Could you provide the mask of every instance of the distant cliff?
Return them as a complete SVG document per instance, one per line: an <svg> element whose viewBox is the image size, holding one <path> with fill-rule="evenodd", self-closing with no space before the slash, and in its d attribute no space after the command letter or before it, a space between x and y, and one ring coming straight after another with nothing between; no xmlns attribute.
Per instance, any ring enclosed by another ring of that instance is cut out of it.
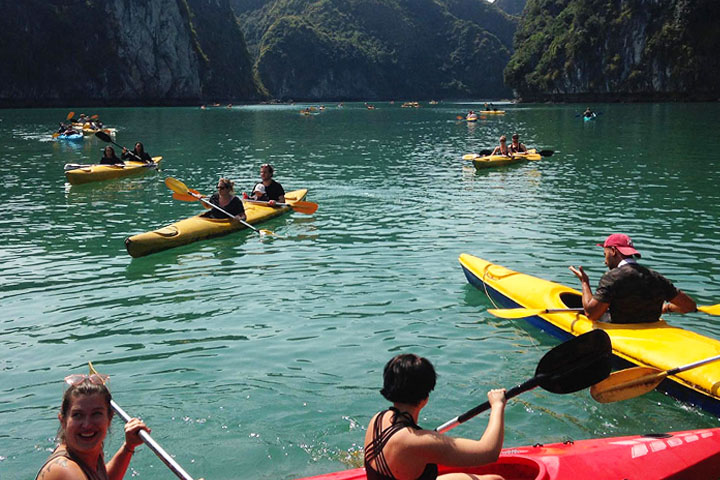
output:
<svg viewBox="0 0 720 480"><path fill-rule="evenodd" d="M228 0L109 0L105 1L51 0L0 1L3 13L0 20L0 105L13 106L92 104L179 104L209 100L253 100L261 97L252 76L252 65L241 31L236 23Z"/></svg>
<svg viewBox="0 0 720 480"><path fill-rule="evenodd" d="M512 38L515 28L514 20L496 7L483 0L233 0L232 5L239 17L251 54L256 57L255 70L257 77L269 94L276 98L316 100L327 99L459 98L508 96L512 92L503 84L502 71L512 53Z"/></svg>
<svg viewBox="0 0 720 480"><path fill-rule="evenodd" d="M717 100L720 96L720 56L720 33L717 22L720 17L720 0L528 0L515 39L515 52L505 71L505 80L524 101L555 100L580 101L585 99L602 100Z"/></svg>
<svg viewBox="0 0 720 480"><path fill-rule="evenodd" d="M495 0L494 5L502 10L507 13L511 15L519 16L523 10L527 0Z"/></svg>

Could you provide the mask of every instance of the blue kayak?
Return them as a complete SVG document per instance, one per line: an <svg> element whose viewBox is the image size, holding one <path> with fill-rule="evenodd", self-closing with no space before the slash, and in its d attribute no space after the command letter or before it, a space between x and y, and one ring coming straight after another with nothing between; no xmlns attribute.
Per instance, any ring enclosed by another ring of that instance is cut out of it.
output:
<svg viewBox="0 0 720 480"><path fill-rule="evenodd" d="M75 133L73 134L61 134L57 136L57 140L72 141L82 141L84 137L83 134L79 133Z"/></svg>
<svg viewBox="0 0 720 480"><path fill-rule="evenodd" d="M593 113L589 116L583 116L583 120L586 122L591 121L596 119L597 115L596 113Z"/></svg>

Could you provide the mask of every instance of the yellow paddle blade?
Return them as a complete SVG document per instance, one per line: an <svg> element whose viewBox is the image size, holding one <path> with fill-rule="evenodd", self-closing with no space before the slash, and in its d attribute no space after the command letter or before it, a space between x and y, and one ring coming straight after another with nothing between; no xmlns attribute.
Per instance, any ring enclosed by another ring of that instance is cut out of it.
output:
<svg viewBox="0 0 720 480"><path fill-rule="evenodd" d="M171 190L176 193L186 195L189 190L187 186L182 182L172 177L167 177L165 180L165 185Z"/></svg>
<svg viewBox="0 0 720 480"><path fill-rule="evenodd" d="M52 138L56 138L61 134L58 132L56 132L52 134Z"/></svg>
<svg viewBox="0 0 720 480"><path fill-rule="evenodd" d="M514 309L488 309L487 312L495 316L500 318L511 319L515 319L528 317L537 315L543 313L545 313L546 309L534 309L516 308Z"/></svg>
<svg viewBox="0 0 720 480"><path fill-rule="evenodd" d="M73 118L75 114L75 112L74 111L70 111L66 117L66 120L69 120Z"/></svg>
<svg viewBox="0 0 720 480"><path fill-rule="evenodd" d="M182 201L191 202L196 202L200 199L196 197L191 195L182 194L175 192L174 192L172 196L173 198L174 199Z"/></svg>
<svg viewBox="0 0 720 480"><path fill-rule="evenodd" d="M471 161L477 158L479 158L479 155L472 153L470 154L466 154L462 156L462 159L466 161Z"/></svg>
<svg viewBox="0 0 720 480"><path fill-rule="evenodd" d="M705 306L699 306L697 307L698 311L699 311L712 315L720 315L720 304L715 304L717 305Z"/></svg>
<svg viewBox="0 0 720 480"><path fill-rule="evenodd" d="M597 401L601 403L609 403L634 398L642 395L655 389L667 376L667 371L663 371L649 367L635 367L612 373L608 378L592 386L590 390L591 396Z"/></svg>
<svg viewBox="0 0 720 480"><path fill-rule="evenodd" d="M89 372L90 375L98 373L94 367L91 362L88 362Z"/></svg>

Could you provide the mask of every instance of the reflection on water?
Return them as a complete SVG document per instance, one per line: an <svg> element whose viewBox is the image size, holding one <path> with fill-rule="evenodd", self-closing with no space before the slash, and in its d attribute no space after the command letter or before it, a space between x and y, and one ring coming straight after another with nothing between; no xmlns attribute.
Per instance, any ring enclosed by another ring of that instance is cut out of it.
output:
<svg viewBox="0 0 720 480"><path fill-rule="evenodd" d="M164 171L127 179L71 187L65 183L63 164L95 162L104 144L91 137L75 147L48 140L57 121L68 113L57 109L0 111L4 214L0 218L1 291L2 299L0 418L7 441L0 458L1 477L16 478L39 467L51 446L64 375L85 371L88 359L111 377L115 400L131 413L147 419L159 439L194 476L235 479L240 470L255 478L293 478L355 466L368 417L384 404L378 393L384 362L398 352L413 351L432 359L441 377L420 423L431 428L481 402L489 388L515 385L532 376L538 361L558 341L520 321L495 319L484 311L492 305L484 294L466 283L456 257L469 252L517 270L578 287L567 265L583 264L595 282L605 270L596 243L613 230L629 233L643 253L643 262L662 271L703 304L715 304L720 296L720 267L716 222L720 201L716 183L720 162L704 153L720 147L711 129L719 107L713 104L607 105L598 121L582 124L573 105L503 105L508 113L468 124L455 118L478 104L442 103L428 108L402 109L399 104L379 104L373 112L358 104L331 106L309 119L297 114L304 105L197 108L98 109L107 124L119 127L119 144L143 141L149 152L165 156ZM202 211L198 204L175 201L162 181L170 175L208 194L221 174L232 177L240 193L257 182L259 165L270 161L286 190L305 187L320 209L312 216L291 213L262 225L284 237L264 240L248 230L131 260L122 243L127 236L155 229ZM560 396L534 390L509 403L506 446L584 437L715 426L716 419L655 393L618 404L596 405L586 392ZM518 132L526 145L556 152L540 161L477 171L460 157L494 146L500 135ZM720 330L717 318L696 314L671 319L678 324L717 338ZM150 452L140 450L132 464L140 475L172 477ZM457 429L457 435L477 436L485 424L479 418ZM112 451L123 441L116 425L106 445Z"/></svg>

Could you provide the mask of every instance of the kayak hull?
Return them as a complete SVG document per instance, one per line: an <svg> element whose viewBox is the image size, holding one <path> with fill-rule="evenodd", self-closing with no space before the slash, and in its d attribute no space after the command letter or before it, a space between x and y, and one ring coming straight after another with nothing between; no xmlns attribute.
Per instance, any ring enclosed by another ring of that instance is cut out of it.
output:
<svg viewBox="0 0 720 480"><path fill-rule="evenodd" d="M508 480L577 480L582 479L605 480L630 479L656 480L665 479L683 480L716 478L720 468L720 429L716 428L655 435L641 435L573 441L543 445L526 446L503 449L497 462L479 467L461 468L439 467L439 474L458 472L480 475L487 474L497 474ZM301 480L364 480L366 476L363 467L345 471L311 477Z"/></svg>
<svg viewBox="0 0 720 480"><path fill-rule="evenodd" d="M110 165L90 165L65 171L67 181L72 185L76 185L100 181L104 181L114 179L143 174L149 171L157 169L158 165L163 160L161 156L153 157L154 164L147 164L143 162L128 161L124 162L125 167L121 167Z"/></svg>
<svg viewBox="0 0 720 480"><path fill-rule="evenodd" d="M206 239L223 236L238 231L248 229L245 225L228 220L207 218L200 214L174 223L156 230L136 235L126 238L125 245L128 252L131 256L136 258ZM290 206L280 207L270 207L266 205L253 204L248 202L244 204L247 218L246 222L252 225L258 224L292 210ZM306 188L286 193L285 197L288 204L303 200L307 193Z"/></svg>
<svg viewBox="0 0 720 480"><path fill-rule="evenodd" d="M542 156L537 153L535 149L529 149L527 154L516 154L511 157L500 155L476 156L472 154L462 157L465 159L472 160L474 167L479 170L509 165L526 161L536 161L541 160Z"/></svg>
<svg viewBox="0 0 720 480"><path fill-rule="evenodd" d="M82 133L78 133L76 134L71 134L69 135L61 134L56 137L58 141L65 141L78 142L83 141L84 137Z"/></svg>
<svg viewBox="0 0 720 480"><path fill-rule="evenodd" d="M592 321L579 312L563 312L526 317L526 321L560 339L564 340L601 327L611 338L614 358L618 367L637 366L668 370L720 354L720 341L686 330L672 326L663 320L651 323L627 324L616 324ZM582 307L581 295L579 291L566 286L520 273L467 254L462 254L459 259L466 277L471 284L487 293L494 305L504 308L555 309ZM682 401L706 410L720 416L720 363L715 362L668 377L659 385L658 389Z"/></svg>
<svg viewBox="0 0 720 480"><path fill-rule="evenodd" d="M480 111L479 113L482 115L502 115L506 113L505 111L501 110L492 110L488 111Z"/></svg>

